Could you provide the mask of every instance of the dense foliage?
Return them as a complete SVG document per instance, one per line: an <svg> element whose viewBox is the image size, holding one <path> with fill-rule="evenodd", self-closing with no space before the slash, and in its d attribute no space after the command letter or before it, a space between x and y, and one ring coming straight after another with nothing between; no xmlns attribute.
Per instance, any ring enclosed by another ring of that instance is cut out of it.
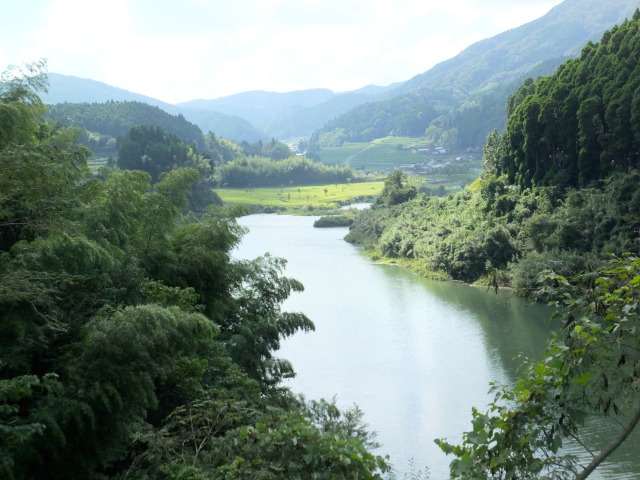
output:
<svg viewBox="0 0 640 480"><path fill-rule="evenodd" d="M211 175L213 169L208 160L197 153L194 149L174 135L168 133L159 127L141 125L130 129L118 142L118 157L117 164L119 168L145 171L151 175L152 181L157 182L162 174L176 168L190 166L204 168L203 173Z"/></svg>
<svg viewBox="0 0 640 480"><path fill-rule="evenodd" d="M262 157L247 157L243 156L221 166L216 170L221 186L235 188L266 187L276 187L294 185L306 185L340 183L345 183L354 177L354 173L349 167L327 166L321 163L313 161L305 157L291 157L283 160L275 161Z"/></svg>
<svg viewBox="0 0 640 480"><path fill-rule="evenodd" d="M509 120L501 141L501 149L495 160L496 174L507 174L508 181L526 187L537 185L589 186L617 171L640 167L640 51L639 12L632 19L606 32L599 44L589 43L578 58L565 62L552 76L524 84L509 102Z"/></svg>
<svg viewBox="0 0 640 480"><path fill-rule="evenodd" d="M303 286L281 274L285 261L266 256L250 261L233 261L230 254L243 232L231 212L211 207L200 219L186 211L188 196L200 173L195 168L180 168L162 173L153 184L148 173L137 170L106 169L94 177L85 165L89 152L76 144L71 133L44 120L44 109L33 89L43 87L42 76L15 77L10 71L9 81L0 83L0 113L3 117L0 144L0 365L0 478L13 479L186 478L191 479L361 478L376 479L388 468L384 460L368 452L375 443L363 426L358 409L342 413L330 402L304 402L279 383L294 374L290 363L274 356L283 338L314 327L304 314L283 312L279 306L290 294Z"/></svg>
<svg viewBox="0 0 640 480"><path fill-rule="evenodd" d="M207 205L212 204L222 205L222 201L212 189L213 185L214 161L200 154L192 147L181 141L175 136L167 133L159 127L147 126L132 127L126 135L118 140L118 168L143 171L150 174L152 183L157 183L163 174L177 168L191 168L196 170L198 174L197 179L193 181L189 198L189 208L196 213L203 213ZM217 156L223 155L226 151L223 142L217 140L211 133L207 138L207 144L211 146Z"/></svg>
<svg viewBox="0 0 640 480"><path fill-rule="evenodd" d="M89 148L101 152L115 149L115 140L126 135L131 128L142 125L155 126L177 137L184 142L202 149L204 144L202 131L195 125L186 120L182 115L171 115L158 107L139 102L117 102L111 101L103 103L64 103L47 106L47 115L60 125L70 127L77 127L84 131L79 140Z"/></svg>
<svg viewBox="0 0 640 480"><path fill-rule="evenodd" d="M414 269L428 275L444 274L448 278L474 282L485 277L502 285L508 283L527 294L535 294L535 276L543 269L552 269L566 276L575 274L590 265L595 266L606 258L606 254L638 249L637 231L640 227L640 196L637 192L640 173L633 171L613 175L601 189L574 190L562 197L556 188L523 189L496 179L478 181L470 188L442 199L417 195L415 199L387 207L377 205L357 216L346 239L366 246L376 255L394 259L407 259Z"/></svg>
<svg viewBox="0 0 640 480"><path fill-rule="evenodd" d="M289 146L282 142L277 141L274 137L270 142L263 143L261 140L251 143L244 141L240 143L240 146L244 155L249 156L261 156L275 160L283 160L292 156L292 152Z"/></svg>
<svg viewBox="0 0 640 480"><path fill-rule="evenodd" d="M452 479L567 479L584 480L624 442L640 422L640 355L640 347L638 302L640 295L640 260L631 254L613 260L599 271L579 276L572 281L549 271L542 276L541 289L543 294L561 298L563 328L550 340L542 361L525 359L522 375L514 388L494 385L496 396L487 413L473 410L473 430L465 433L461 445L453 445L443 440L436 441L446 453L453 454L456 458L451 464ZM585 440L582 428L593 416L606 420L611 434L602 438ZM568 445L588 445L591 456L587 462L561 449Z"/></svg>

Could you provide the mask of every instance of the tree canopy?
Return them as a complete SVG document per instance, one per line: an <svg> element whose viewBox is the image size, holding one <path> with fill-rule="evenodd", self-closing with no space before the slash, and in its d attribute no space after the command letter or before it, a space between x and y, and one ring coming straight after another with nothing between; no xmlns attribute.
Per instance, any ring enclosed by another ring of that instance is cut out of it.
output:
<svg viewBox="0 0 640 480"><path fill-rule="evenodd" d="M640 13L637 11L633 18L605 33L599 43L588 43L578 58L566 61L552 76L526 82L509 101L509 119L502 140L504 145L501 154L496 160L498 175L505 174L510 182L527 188L533 185L589 186L617 171L640 167L640 138L637 133L640 129L640 36L639 27Z"/></svg>
<svg viewBox="0 0 640 480"><path fill-rule="evenodd" d="M315 327L305 314L281 311L281 303L302 284L283 275L284 261L268 256L246 261L234 261L229 253L244 233L235 221L236 212L212 206L198 218L187 211L189 195L200 174L197 168L166 168L155 177L141 170L104 169L95 177L85 165L90 151L74 142L73 133L47 122L33 87L41 85L30 77L3 85L0 109L11 128L0 145L0 366L0 477L9 479L204 478L248 479L303 478L352 478L379 479L388 466L385 460L369 452L373 444L357 410L341 412L333 403L306 402L281 385L281 380L294 374L291 364L275 355L283 338ZM165 138L159 130L137 131Z"/></svg>
<svg viewBox="0 0 640 480"><path fill-rule="evenodd" d="M156 126L177 137L182 141L199 149L203 149L204 145L203 134L200 128L186 120L182 115L172 115L155 106L140 102L130 101L115 102L111 101L103 103L63 103L47 106L47 115L59 124L63 126L80 128L86 132L79 140L89 148L103 150L107 147L106 142L111 139L115 140L126 135L131 128L142 125Z"/></svg>

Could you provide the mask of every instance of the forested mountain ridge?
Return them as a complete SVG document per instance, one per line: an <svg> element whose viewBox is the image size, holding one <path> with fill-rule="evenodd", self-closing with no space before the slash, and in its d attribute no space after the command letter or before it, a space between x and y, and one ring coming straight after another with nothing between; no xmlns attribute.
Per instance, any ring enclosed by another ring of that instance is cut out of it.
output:
<svg viewBox="0 0 640 480"><path fill-rule="evenodd" d="M505 174L509 182L526 188L534 185L573 186L590 187L614 172L640 168L640 34L637 27L640 14L637 10L632 20L607 31L598 44L588 43L578 58L565 62L552 76L524 84L508 102L509 120L496 154L489 159L497 175Z"/></svg>
<svg viewBox="0 0 640 480"><path fill-rule="evenodd" d="M203 132L195 125L187 121L181 114L171 115L159 107L136 101L108 101L104 103L64 103L47 106L47 115L60 125L66 127L76 127L85 131L84 142L91 150L104 151L110 144L115 151L115 139L125 136L132 127L142 125L156 126L177 137L188 144L194 145L200 149L204 148Z"/></svg>
<svg viewBox="0 0 640 480"><path fill-rule="evenodd" d="M182 115L191 122L199 126L204 133L213 132L219 136L239 142L245 140L254 142L266 136L243 118L218 112L184 109L148 96L135 93L100 82L88 79L54 73L48 73L49 83L48 91L42 94L43 102L48 105L65 104L65 103L80 104L84 103L93 104L112 102L135 102L142 103L157 107L174 116Z"/></svg>
<svg viewBox="0 0 640 480"><path fill-rule="evenodd" d="M450 89L454 91L471 92L516 79L536 67L539 63L552 58L573 57L578 55L587 41L598 41L605 31L631 17L638 6L637 0L565 0L542 17L484 40L474 43L453 58L440 63L424 73L416 76L406 82L398 89L398 93L426 89Z"/></svg>
<svg viewBox="0 0 640 480"><path fill-rule="evenodd" d="M548 75L569 56L576 55L588 41L598 39L604 31L630 17L637 6L637 0L624 0L613 2L606 0L566 0L546 15L534 21L472 45L456 56L405 82L394 92L395 96L380 101L378 105L366 105L358 107L334 119L313 134L314 140L319 141L324 133L343 132L344 141L369 141L381 136L426 134L431 141L453 148L464 148L478 145L478 138L483 139L493 128L502 129L506 121L503 105L511 91L504 90L506 85L518 86L527 76Z"/></svg>
<svg viewBox="0 0 640 480"><path fill-rule="evenodd" d="M480 179L462 192L441 200L420 196L401 202L381 200L375 208L358 216L348 236L350 240L371 247L372 254L409 261L418 270L440 273L447 277L472 282L489 277L495 282L508 283L524 292L531 293L538 273L547 267L567 277L591 265L599 265L607 255L637 250L637 232L640 227L639 158L640 103L640 13L637 9L632 19L604 33L601 42L587 44L578 58L567 61L551 76L525 82L510 99L506 107L510 114L507 128L501 136L495 130L488 138L484 148L485 164ZM390 200L408 188L406 181L397 178L388 190Z"/></svg>
<svg viewBox="0 0 640 480"><path fill-rule="evenodd" d="M176 114L178 109L175 106L157 99L106 84L106 83L84 78L56 73L48 72L47 75L49 84L46 92L42 92L41 96L43 103L50 105L62 103L104 103L110 101L135 101L159 107L169 113Z"/></svg>

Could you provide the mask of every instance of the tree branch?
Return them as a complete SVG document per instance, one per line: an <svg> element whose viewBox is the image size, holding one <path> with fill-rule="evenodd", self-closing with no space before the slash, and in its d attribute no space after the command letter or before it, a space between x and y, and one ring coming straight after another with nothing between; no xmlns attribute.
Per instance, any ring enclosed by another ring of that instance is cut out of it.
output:
<svg viewBox="0 0 640 480"><path fill-rule="evenodd" d="M636 402L635 409L631 418L625 429L621 432L619 436L615 439L593 459L587 467L575 477L575 480L585 480L598 466L622 444L635 428L640 421L640 402Z"/></svg>

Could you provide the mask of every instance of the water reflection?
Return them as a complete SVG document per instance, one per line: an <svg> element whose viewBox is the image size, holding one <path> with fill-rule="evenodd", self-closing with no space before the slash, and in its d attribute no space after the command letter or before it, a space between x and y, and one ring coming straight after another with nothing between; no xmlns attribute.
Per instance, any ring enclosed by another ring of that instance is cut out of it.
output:
<svg viewBox="0 0 640 480"><path fill-rule="evenodd" d="M280 355L292 361L299 376L290 382L293 389L311 398L338 396L338 403L345 407L357 403L366 413L365 420L377 431L384 446L380 453L389 455L401 471L406 470L410 458L415 458L418 466L429 465L433 479L447 478L449 460L432 442L441 436L455 442L460 440L462 432L470 428L471 408L475 406L482 410L491 399L487 393L490 382L512 383L516 369L515 354L539 357L551 329L548 308L532 305L503 291L497 295L484 289L457 284L425 280L399 267L373 264L361 256L355 248L342 240L347 229L316 229L312 227L315 217L253 215L239 220L251 230L235 254L239 258L253 258L268 252L288 259L287 274L300 280L306 291L292 296L284 305L287 310L304 312L316 323L316 332L297 335L283 343ZM607 468L602 478L627 479L631 477L614 473L621 467L621 463ZM594 424L593 432L602 431Z"/></svg>

